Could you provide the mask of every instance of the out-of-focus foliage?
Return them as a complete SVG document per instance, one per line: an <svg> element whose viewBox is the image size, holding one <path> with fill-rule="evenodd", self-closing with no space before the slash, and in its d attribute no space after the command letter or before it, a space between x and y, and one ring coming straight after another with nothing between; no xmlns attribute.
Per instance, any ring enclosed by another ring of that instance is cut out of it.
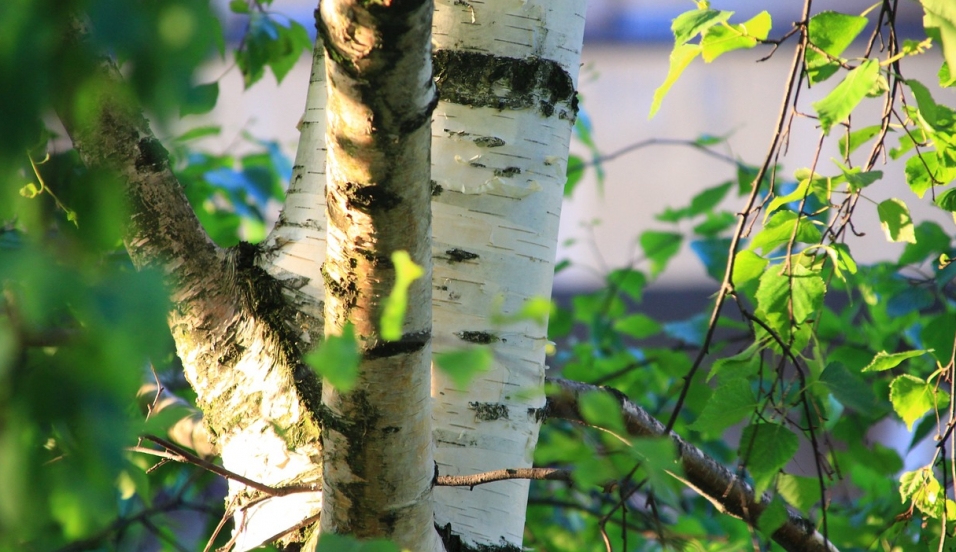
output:
<svg viewBox="0 0 956 552"><path fill-rule="evenodd" d="M123 230L129 221L122 187L114 175L85 168L66 136L57 135L56 109L82 117L104 84L90 68L109 57L123 75L130 99L153 118L154 128L167 129L179 114L208 111L218 98L216 83L197 83L194 76L200 64L226 53L220 20L207 0L134 1L118 0L11 0L0 2L0 224L0 490L0 550L119 549L202 549L222 515L222 481L188 467L171 464L147 473L158 459L129 451L143 433L162 434L183 415L182 409L168 409L145 420L153 395L136 398L140 386L154 378L151 366L166 385L181 381L167 324L168 296L161 273L135 270L123 249ZM203 126L166 142L173 166L205 227L222 246L264 238L266 212L281 202L292 165L276 144L246 137L243 155L195 150L195 140L219 131ZM280 78L310 44L296 28L276 26L297 36L293 45L262 58ZM89 29L89 40L74 40L80 29ZM219 546L228 540L228 531L218 537Z"/></svg>

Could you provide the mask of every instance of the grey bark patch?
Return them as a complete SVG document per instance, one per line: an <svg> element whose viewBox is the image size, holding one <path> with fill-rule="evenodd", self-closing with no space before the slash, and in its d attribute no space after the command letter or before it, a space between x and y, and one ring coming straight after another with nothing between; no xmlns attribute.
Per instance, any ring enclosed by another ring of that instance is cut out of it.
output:
<svg viewBox="0 0 956 552"><path fill-rule="evenodd" d="M448 261L451 263L455 263L478 259L480 255L458 248L453 248L445 252L448 256Z"/></svg>
<svg viewBox="0 0 956 552"><path fill-rule="evenodd" d="M497 137L489 136L485 136L474 139L474 143L480 147L491 148L504 146L506 144L505 140Z"/></svg>
<svg viewBox="0 0 956 552"><path fill-rule="evenodd" d="M482 421L492 421L500 419L509 419L509 411L508 406L500 403L480 402L469 402L469 407L475 411L475 419Z"/></svg>
<svg viewBox="0 0 956 552"><path fill-rule="evenodd" d="M570 75L557 62L538 58L517 59L476 52L438 50L433 57L436 83L441 100L464 105L500 109L536 109L548 117L556 114L560 119L574 120L578 109L576 92Z"/></svg>
<svg viewBox="0 0 956 552"><path fill-rule="evenodd" d="M500 338L494 334L488 332L478 331L463 331L455 333L456 336L465 341L478 344L491 344L500 341Z"/></svg>
<svg viewBox="0 0 956 552"><path fill-rule="evenodd" d="M518 167L508 167L504 169L494 169L494 175L497 176L512 177L521 173L521 169Z"/></svg>

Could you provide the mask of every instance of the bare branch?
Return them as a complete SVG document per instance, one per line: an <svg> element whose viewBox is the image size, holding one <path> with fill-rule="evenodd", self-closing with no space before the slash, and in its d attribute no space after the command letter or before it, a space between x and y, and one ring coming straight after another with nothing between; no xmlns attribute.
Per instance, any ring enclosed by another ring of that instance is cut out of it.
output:
<svg viewBox="0 0 956 552"><path fill-rule="evenodd" d="M498 481L514 479L553 480L571 482L571 475L569 471L556 468L520 468L516 469L502 469L469 475L457 476L438 476L434 486L465 486L473 488L478 485Z"/></svg>
<svg viewBox="0 0 956 552"><path fill-rule="evenodd" d="M629 434L635 436L668 436L677 446L684 477L674 476L712 503L720 512L742 519L753 527L769 503L769 496L756 497L752 487L727 468L676 434L665 431L665 426L641 408L611 389L557 378L549 378L548 382L558 388L548 394L547 411L550 417L565 419L585 423L579 408L578 397L584 393L597 392L609 394L620 402L625 425ZM832 543L827 543L821 534L815 530L815 525L794 509L788 507L789 520L773 534L773 539L788 552L840 552Z"/></svg>

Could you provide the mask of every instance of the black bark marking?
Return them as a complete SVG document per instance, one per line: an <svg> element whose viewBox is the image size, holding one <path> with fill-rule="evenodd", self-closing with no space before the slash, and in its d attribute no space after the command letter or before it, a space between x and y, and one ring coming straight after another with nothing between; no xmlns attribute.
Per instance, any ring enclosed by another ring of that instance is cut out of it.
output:
<svg viewBox="0 0 956 552"><path fill-rule="evenodd" d="M403 335L400 340L394 341L381 341L368 348L363 351L363 357L368 360L382 358L411 353L421 350L428 342L430 338L430 331L423 331Z"/></svg>
<svg viewBox="0 0 956 552"><path fill-rule="evenodd" d="M509 410L508 406L500 403L480 402L469 402L469 406L475 411L475 419L482 421L492 421L502 419L509 419Z"/></svg>
<svg viewBox="0 0 956 552"><path fill-rule="evenodd" d="M480 331L461 331L454 334L464 341L479 344L491 344L500 341L500 338L492 333Z"/></svg>
<svg viewBox="0 0 956 552"><path fill-rule="evenodd" d="M507 143L502 139L497 137L489 136L482 136L474 139L474 143L480 147L489 148L504 146Z"/></svg>
<svg viewBox="0 0 956 552"><path fill-rule="evenodd" d="M380 184L362 185L351 182L345 184L344 192L351 207L367 213L373 211L388 211L394 208L402 202L402 198L389 190Z"/></svg>
<svg viewBox="0 0 956 552"><path fill-rule="evenodd" d="M141 139L138 143L138 149L139 153L135 161L135 167L138 172L160 172L164 170L168 167L168 152L159 141L151 137Z"/></svg>
<svg viewBox="0 0 956 552"><path fill-rule="evenodd" d="M478 259L480 255L457 248L446 250L450 264L451 263L455 263Z"/></svg>
<svg viewBox="0 0 956 552"><path fill-rule="evenodd" d="M497 176L512 177L522 172L520 168L516 167L508 167L504 169L494 169L494 175Z"/></svg>
<svg viewBox="0 0 956 552"><path fill-rule="evenodd" d="M460 536L452 531L451 523L448 523L443 526L434 525L445 547L446 552L521 552L521 548L507 543L503 536L501 538L501 545L496 545L478 544L473 546L463 542Z"/></svg>
<svg viewBox="0 0 956 552"><path fill-rule="evenodd" d="M433 180L431 180L431 193L432 197L436 197L440 195L444 191L443 187Z"/></svg>
<svg viewBox="0 0 956 552"><path fill-rule="evenodd" d="M557 111L557 117L573 121L578 109L576 92L570 75L556 62L537 58L523 59L501 57L483 53L443 50L438 50L433 57L437 87L442 100L464 105L516 110L534 108L550 118Z"/></svg>

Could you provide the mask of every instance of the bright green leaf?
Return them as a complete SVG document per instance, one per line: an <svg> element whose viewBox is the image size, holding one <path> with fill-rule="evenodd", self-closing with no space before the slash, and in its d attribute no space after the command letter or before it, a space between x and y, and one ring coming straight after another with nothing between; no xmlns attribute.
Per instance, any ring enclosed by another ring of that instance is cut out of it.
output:
<svg viewBox="0 0 956 552"><path fill-rule="evenodd" d="M937 29L941 40L944 59L950 67L956 67L956 5L950 0L920 0L925 11L924 20L924 27Z"/></svg>
<svg viewBox="0 0 956 552"><path fill-rule="evenodd" d="M732 276L732 280L735 286L739 286L758 277L763 274L769 262L768 260L749 250L741 250L736 254L734 264Z"/></svg>
<svg viewBox="0 0 956 552"><path fill-rule="evenodd" d="M700 43L702 50L702 57L705 62L711 62L721 55L734 50L754 48L760 40L766 39L771 27L771 18L768 12L764 11L749 20L741 24L713 26L704 33Z"/></svg>
<svg viewBox="0 0 956 552"><path fill-rule="evenodd" d="M456 387L460 390L466 390L474 377L481 373L488 371L492 366L494 358L493 352L488 347L475 347L475 348L456 350L434 354L434 360L437 367L449 376Z"/></svg>
<svg viewBox="0 0 956 552"><path fill-rule="evenodd" d="M761 277L756 296L757 303L761 311L768 317L767 322L782 335L786 334L785 328L771 322L775 319L789 326L791 315L794 324L801 324L817 314L822 307L826 284L819 274L799 264L792 264L792 275L782 274L779 266L765 271Z"/></svg>
<svg viewBox="0 0 956 552"><path fill-rule="evenodd" d="M915 422L936 406L942 406L946 401L942 391L938 391L941 396L937 396L936 386L912 375L904 374L894 379L890 385L890 400L894 410L906 424L908 431L912 431Z"/></svg>
<svg viewBox="0 0 956 552"><path fill-rule="evenodd" d="M349 392L354 386L358 377L358 369L361 358L353 324L346 324L342 331L341 335L327 335L322 343L314 350L305 356L306 363L310 365L332 385L342 392Z"/></svg>
<svg viewBox="0 0 956 552"><path fill-rule="evenodd" d="M711 9L699 9L682 13L678 17L673 20L671 28L675 38L675 46L680 46L685 44L703 31L728 20L733 13L729 11L722 11Z"/></svg>
<svg viewBox="0 0 956 552"><path fill-rule="evenodd" d="M19 193L23 198L31 199L37 196L40 192L37 186L33 183L28 183L28 184L20 188Z"/></svg>
<svg viewBox="0 0 956 552"><path fill-rule="evenodd" d="M769 488L780 470L792 459L798 448L799 443L798 438L791 430L779 424L762 422L750 425L745 428L740 439L739 456L745 463L753 478L755 493L760 494Z"/></svg>
<svg viewBox="0 0 956 552"><path fill-rule="evenodd" d="M567 171L567 178L564 189L564 197L571 197L576 187L580 182L584 174L585 163L581 157L572 154L568 156Z"/></svg>
<svg viewBox="0 0 956 552"><path fill-rule="evenodd" d="M682 44L675 47L670 56L670 64L667 76L663 84L655 90L648 118L653 118L659 109L664 98L670 89L690 63L701 53L701 49L699 45L689 44Z"/></svg>
<svg viewBox="0 0 956 552"><path fill-rule="evenodd" d="M751 241L750 249L761 249L765 255L788 243L793 236L796 242L815 244L821 241L821 231L806 217L798 217L796 212L786 210L777 212L772 214L762 229ZM794 237L794 229L796 225L796 232Z"/></svg>
<svg viewBox="0 0 956 552"><path fill-rule="evenodd" d="M937 105L928 89L921 83L914 79L909 79L905 81L910 88L916 100L920 116L932 127L936 125L937 117Z"/></svg>
<svg viewBox="0 0 956 552"><path fill-rule="evenodd" d="M866 26L868 22L866 17L856 16L829 11L825 11L811 17L808 27L809 42L833 57L838 58ZM811 48L806 50L806 59L807 73L812 86L828 78L840 68L839 63L830 60L826 55L822 54Z"/></svg>
<svg viewBox="0 0 956 552"><path fill-rule="evenodd" d="M904 242L915 243L915 232L913 223L908 209L904 202L895 198L882 201L878 206L878 212L882 228L887 237L888 241L895 242Z"/></svg>
<svg viewBox="0 0 956 552"><path fill-rule="evenodd" d="M729 378L721 378L721 381L697 418L690 428L696 431L718 435L731 426L739 422L748 416L753 414L757 406L757 402L748 380L743 377L731 377Z"/></svg>
<svg viewBox="0 0 956 552"><path fill-rule="evenodd" d="M841 83L824 98L812 104L818 115L821 126L825 134L829 133L833 126L845 120L867 94L877 81L880 74L880 68L879 61L875 59L868 59L859 66L849 72Z"/></svg>
<svg viewBox="0 0 956 552"><path fill-rule="evenodd" d="M888 353L884 351L878 352L870 363L862 369L862 372L876 372L888 370L894 368L907 359L915 358L923 355L931 351L921 349L917 350L908 351L897 353Z"/></svg>
<svg viewBox="0 0 956 552"><path fill-rule="evenodd" d="M939 155L929 150L911 156L906 163L904 171L907 183L915 194L920 198L935 185L944 185L956 179L956 168L941 166L939 162Z"/></svg>
<svg viewBox="0 0 956 552"><path fill-rule="evenodd" d="M936 197L935 204L943 210L951 212L956 212L956 189L952 188L945 190Z"/></svg>

